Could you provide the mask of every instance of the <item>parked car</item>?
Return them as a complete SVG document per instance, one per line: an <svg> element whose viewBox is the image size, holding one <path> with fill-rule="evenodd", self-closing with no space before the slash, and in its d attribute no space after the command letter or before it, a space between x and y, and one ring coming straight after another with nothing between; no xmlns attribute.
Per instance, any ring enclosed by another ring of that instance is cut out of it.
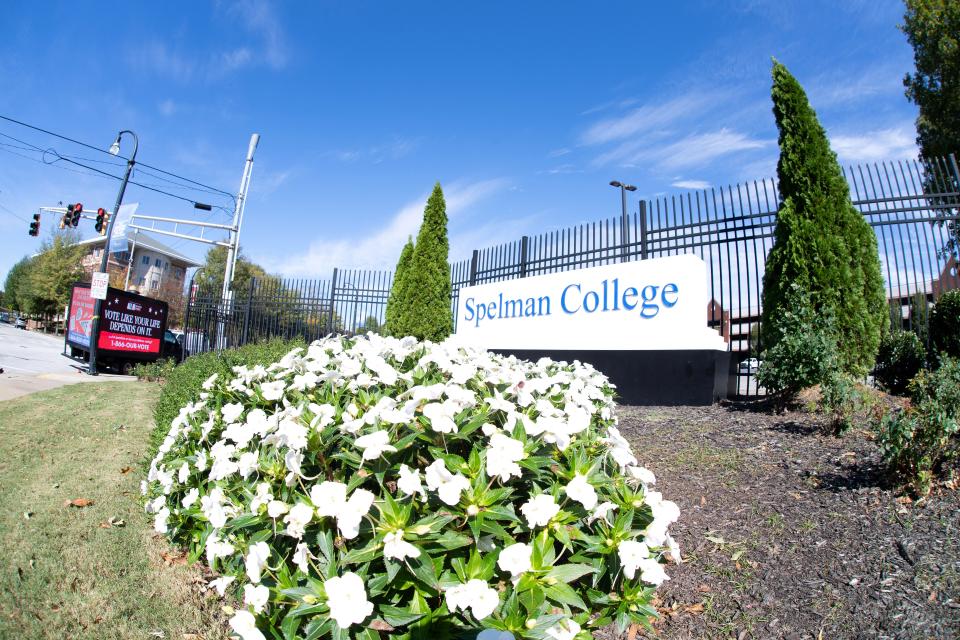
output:
<svg viewBox="0 0 960 640"><path fill-rule="evenodd" d="M762 362L756 358L752 357L740 362L739 367L739 372L751 374L756 372Z"/></svg>
<svg viewBox="0 0 960 640"><path fill-rule="evenodd" d="M7 312L0 312L0 322L6 323L10 323L11 321L11 317L9 313Z"/></svg>
<svg viewBox="0 0 960 640"><path fill-rule="evenodd" d="M172 358L177 362L181 361L183 356L183 345L182 338L183 334L169 330L165 330L161 353L161 357L166 358Z"/></svg>
<svg viewBox="0 0 960 640"><path fill-rule="evenodd" d="M26 330L27 324L26 320L23 316L18 316L15 322L15 327L21 329Z"/></svg>

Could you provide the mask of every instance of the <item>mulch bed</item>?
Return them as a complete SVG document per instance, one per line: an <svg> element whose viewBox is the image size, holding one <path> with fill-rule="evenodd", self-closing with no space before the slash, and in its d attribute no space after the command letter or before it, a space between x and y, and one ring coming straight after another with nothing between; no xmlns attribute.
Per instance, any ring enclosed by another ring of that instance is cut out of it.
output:
<svg viewBox="0 0 960 640"><path fill-rule="evenodd" d="M620 407L621 432L634 444L639 460L657 474L657 489L680 506L681 518L670 530L681 546L685 563L667 568L671 579L658 590L661 618L656 624L658 638L782 638L791 639L876 638L960 638L960 493L940 486L926 499L914 501L887 485L870 432L858 428L839 438L829 434L822 418L802 411L779 415L733 407Z"/></svg>

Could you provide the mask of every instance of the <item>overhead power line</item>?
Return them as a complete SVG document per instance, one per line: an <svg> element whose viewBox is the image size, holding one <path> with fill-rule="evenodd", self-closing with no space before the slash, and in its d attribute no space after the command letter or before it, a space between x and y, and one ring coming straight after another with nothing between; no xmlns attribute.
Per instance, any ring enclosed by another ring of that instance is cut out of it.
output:
<svg viewBox="0 0 960 640"><path fill-rule="evenodd" d="M61 134L0 114L0 119L48 135L73 143L109 156L110 160L99 160L61 154L54 149L43 149L32 144L1 133L5 137L30 147L42 153L53 153L59 160L63 160L119 180L119 177L83 164L78 160L102 163L123 167L123 163L111 161L116 157L105 150L95 146ZM224 195L229 198L235 206L236 196L226 191L146 163L138 162L136 166L155 171L193 185L195 187L180 186L184 189L202 187L195 190ZM137 186L192 203L196 201L157 188L134 181L129 181ZM44 159L45 164L52 164ZM149 170L144 172L149 175Z"/></svg>

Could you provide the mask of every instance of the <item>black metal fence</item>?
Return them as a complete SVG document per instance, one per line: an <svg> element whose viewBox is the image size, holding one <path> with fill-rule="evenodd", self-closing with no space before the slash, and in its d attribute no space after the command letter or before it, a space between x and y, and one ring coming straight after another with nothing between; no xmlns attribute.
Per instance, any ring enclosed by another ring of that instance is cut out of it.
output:
<svg viewBox="0 0 960 640"><path fill-rule="evenodd" d="M772 243L779 199L775 180L769 179L639 201L638 212L521 238L513 242L473 251L471 258L450 264L455 318L461 290L464 286L627 261L689 253L699 255L707 265L710 302L704 310L704 321L723 336L731 353L731 393L742 397L759 393L748 358L760 356L759 331L764 264ZM893 323L909 327L926 319L927 306L944 291L960 287L956 240L960 202L960 173L955 156L924 161L892 161L848 167L845 171L854 204L875 230ZM330 332L352 333L378 329L382 325L391 282L390 272L335 269L331 280L251 282L247 292L236 292L232 305L225 304L218 295L196 294L188 308L186 324L189 351L198 352L221 346L233 346L270 336L316 338Z"/></svg>

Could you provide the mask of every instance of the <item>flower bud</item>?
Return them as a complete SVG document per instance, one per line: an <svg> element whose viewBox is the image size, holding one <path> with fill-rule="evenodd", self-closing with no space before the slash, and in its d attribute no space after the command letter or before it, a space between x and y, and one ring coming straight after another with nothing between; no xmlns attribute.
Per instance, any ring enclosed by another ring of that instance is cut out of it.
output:
<svg viewBox="0 0 960 640"><path fill-rule="evenodd" d="M605 541L606 545L609 546L613 546L614 544L614 543L613 539L609 538L608 537Z"/></svg>
<svg viewBox="0 0 960 640"><path fill-rule="evenodd" d="M531 619L526 620L525 625L527 629L532 629L536 626L537 622L537 619L533 618L529 618Z"/></svg>
<svg viewBox="0 0 960 640"><path fill-rule="evenodd" d="M479 512L480 510L478 506L474 504L472 504L468 506L467 510L467 514L470 516L476 516Z"/></svg>

